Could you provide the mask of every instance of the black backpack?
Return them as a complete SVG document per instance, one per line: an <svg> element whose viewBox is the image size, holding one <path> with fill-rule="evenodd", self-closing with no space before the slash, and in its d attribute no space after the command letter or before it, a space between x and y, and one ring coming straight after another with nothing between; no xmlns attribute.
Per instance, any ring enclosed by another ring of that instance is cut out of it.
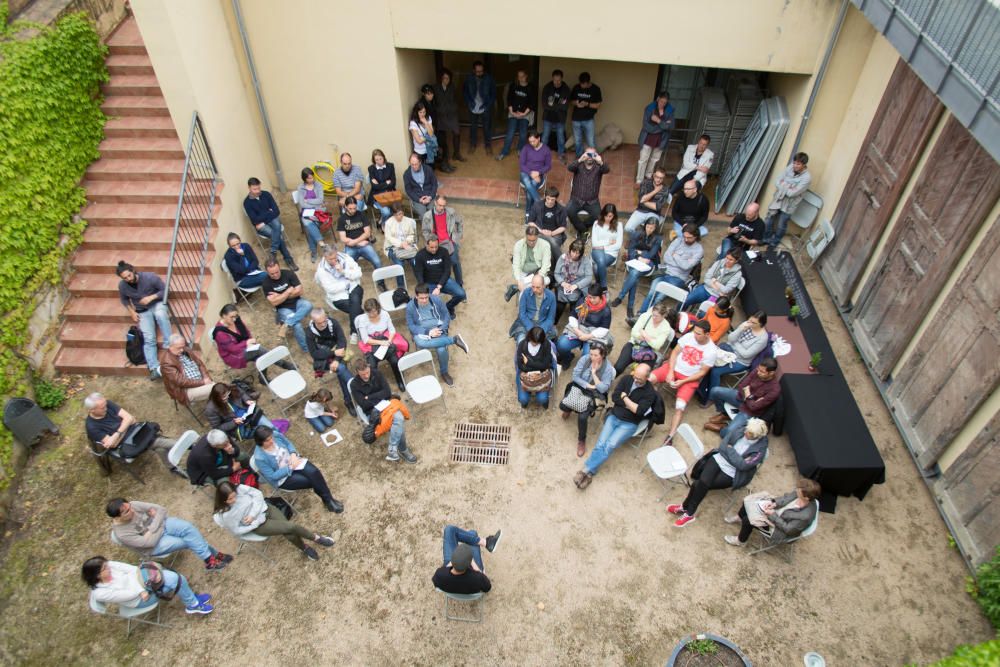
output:
<svg viewBox="0 0 1000 667"><path fill-rule="evenodd" d="M654 392L654 399L651 408L650 419L652 424L661 425L665 423L666 409L663 399L658 392Z"/></svg>
<svg viewBox="0 0 1000 667"><path fill-rule="evenodd" d="M144 338L142 332L137 326L133 325L128 330L126 336L125 350L128 361L134 366L146 365L146 362L143 350L144 344Z"/></svg>

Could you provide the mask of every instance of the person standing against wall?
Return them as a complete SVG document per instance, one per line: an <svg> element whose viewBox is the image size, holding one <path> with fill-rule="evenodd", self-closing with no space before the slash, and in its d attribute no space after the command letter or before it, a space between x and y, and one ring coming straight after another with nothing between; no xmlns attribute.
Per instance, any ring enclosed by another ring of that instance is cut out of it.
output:
<svg viewBox="0 0 1000 667"><path fill-rule="evenodd" d="M563 80L563 72L559 68L552 71L552 80L542 88L542 96L543 128L541 138L542 144L548 146L550 133L554 131L556 136L558 158L564 164L566 163L565 150L565 126L571 90Z"/></svg>
<svg viewBox="0 0 1000 667"><path fill-rule="evenodd" d="M579 83L571 91L570 101L573 108L572 122L577 160L582 156L585 148L596 146L595 127L594 118L603 101L601 90L598 86L592 83L589 72L582 72L578 79Z"/></svg>
<svg viewBox="0 0 1000 667"><path fill-rule="evenodd" d="M487 155L492 155L490 144L492 135L492 114L493 106L496 100L496 86L492 75L486 73L484 64L478 60L473 63L473 73L466 78L463 87L463 96L470 114L471 123L470 130L470 155L476 151L477 131L477 126L482 125L484 137L484 144Z"/></svg>

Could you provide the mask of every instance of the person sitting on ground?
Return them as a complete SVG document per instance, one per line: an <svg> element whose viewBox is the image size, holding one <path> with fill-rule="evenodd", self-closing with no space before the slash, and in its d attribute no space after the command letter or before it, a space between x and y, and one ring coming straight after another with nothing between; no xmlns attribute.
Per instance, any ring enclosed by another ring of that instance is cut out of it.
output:
<svg viewBox="0 0 1000 667"><path fill-rule="evenodd" d="M188 350L185 338L179 334L172 334L168 340L168 347L160 352L160 369L163 376L164 387L168 395L179 404L187 406L194 402L207 398L215 382L211 377L205 364L193 350Z"/></svg>
<svg viewBox="0 0 1000 667"><path fill-rule="evenodd" d="M167 599L175 594L179 596L185 607L185 613L207 615L215 609L209 602L212 596L208 594L195 594L190 586L186 577L173 570L155 566L144 568L121 562L109 560L102 556L96 556L84 561L81 573L83 580L93 591L92 595L96 601L106 604L115 604L122 608L139 609L153 606L159 599L151 590L150 576L162 576L162 585L156 584L161 595ZM148 574L153 568L159 573L155 575Z"/></svg>
<svg viewBox="0 0 1000 667"><path fill-rule="evenodd" d="M260 426L255 430L254 439L257 445L253 457L261 476L276 490L292 490L311 489L321 499L328 512L343 513L344 505L333 497L323 474L313 463L300 456L291 441L278 431L266 426Z"/></svg>
<svg viewBox="0 0 1000 667"><path fill-rule="evenodd" d="M638 282L643 276L648 275L659 263L659 258L662 241L662 237L657 232L657 222L655 218L646 218L641 233L632 232L630 238L626 261L639 261L647 268L642 270L627 266L628 272L618 295L611 304L612 308L618 307L627 295L627 317L634 318L634 308Z"/></svg>
<svg viewBox="0 0 1000 667"><path fill-rule="evenodd" d="M97 453L107 452L109 455L121 458L132 458L123 454L129 447L119 449L126 440L130 428L137 424L136 418L113 402L108 400L100 392L93 392L84 399L84 406L87 411L85 429L88 439ZM148 449L155 451L163 463L171 473L184 477L184 473L178 469L169 461L168 454L175 443L170 439L158 434Z"/></svg>
<svg viewBox="0 0 1000 667"><path fill-rule="evenodd" d="M357 262L361 258L367 260L375 270L381 267L381 262L377 252L371 242L372 236L371 228L367 218L358 207L358 200L354 197L347 197L344 211L340 216L337 227L338 236L346 254ZM384 292L387 288L384 281L380 280L377 284L379 290Z"/></svg>
<svg viewBox="0 0 1000 667"><path fill-rule="evenodd" d="M360 284L362 275L362 269L349 254L338 251L335 242L325 247L323 258L316 267L315 280L324 291L326 301L338 310L347 313L352 339L352 343L356 342L355 318L363 313L363 289Z"/></svg>
<svg viewBox="0 0 1000 667"><path fill-rule="evenodd" d="M379 421L375 431L376 438L388 431L389 439L386 461L397 462L401 459L407 463L415 463L419 460L408 447L405 430L405 420L410 418L410 413L398 397L393 395L385 378L377 369L370 366L364 358L356 357L351 361L354 377L351 386L353 398L365 417L367 422L376 406L387 401L390 405L380 410Z"/></svg>
<svg viewBox="0 0 1000 667"><path fill-rule="evenodd" d="M328 317L322 308L314 308L311 314L311 321L307 330L307 344L309 353L313 360L313 367L316 377L321 377L328 371L336 374L343 395L346 408L353 417L356 413L348 389L348 382L352 377L345 362L347 340L341 327L333 318Z"/></svg>
<svg viewBox="0 0 1000 667"><path fill-rule="evenodd" d="M629 376L625 376L619 380L612 393L612 411L606 418L595 447L581 469L574 477L574 484L581 490L586 489L601 466L619 446L635 434L636 428L652 411L654 402L658 398L655 390L648 380L650 373L650 365L646 363L639 363Z"/></svg>
<svg viewBox="0 0 1000 667"><path fill-rule="evenodd" d="M237 386L224 383L215 383L205 408L205 417L211 427L222 431L235 441L250 439L257 425L273 426L272 422L264 415L261 406L254 402L252 412L249 405L259 397L258 392L246 393Z"/></svg>
<svg viewBox="0 0 1000 667"><path fill-rule="evenodd" d="M560 256L556 264L555 272L556 290L556 310L555 321L559 321L567 306L575 306L585 297L593 280L594 274L590 257L585 251L585 241L578 238L573 241L565 253Z"/></svg>
<svg viewBox="0 0 1000 667"><path fill-rule="evenodd" d="M586 451L586 436L590 417L597 411L596 401L599 397L602 401L607 402L608 394L615 377L614 367L607 360L608 349L604 344L596 343L591 345L588 354L581 356L574 369L571 383L567 387L567 395L571 386L576 386L590 399L583 410L576 410L578 431L577 456L582 457ZM560 404L562 419L568 419L571 412Z"/></svg>
<svg viewBox="0 0 1000 667"><path fill-rule="evenodd" d="M606 292L596 282L588 288L588 296L576 308L562 335L557 340L558 361L566 371L572 363L574 350L582 348L581 356L587 356L591 341L596 339L608 343L608 330L611 326L612 314L608 305Z"/></svg>
<svg viewBox="0 0 1000 667"><path fill-rule="evenodd" d="M650 178L644 178L639 188L639 198L637 208L631 215L625 225L625 231L631 235L636 233L643 225L651 220L655 222L658 229L665 216L665 210L668 200L665 171L661 168L657 167Z"/></svg>
<svg viewBox="0 0 1000 667"><path fill-rule="evenodd" d="M721 242L717 259L722 259L731 247L738 247L745 252L749 250L760 250L764 240L765 225L759 214L760 205L755 202L748 204L742 213L736 215L729 224L728 234Z"/></svg>
<svg viewBox="0 0 1000 667"><path fill-rule="evenodd" d="M240 448L231 441L224 431L214 427L195 442L188 454L186 465L188 477L194 485L218 484L248 465L248 457L241 452Z"/></svg>
<svg viewBox="0 0 1000 667"><path fill-rule="evenodd" d="M632 326L629 339L622 347L614 366L616 376L622 375L632 363L643 363L654 364L667 342L673 339L679 327L679 313L662 301L641 315Z"/></svg>
<svg viewBox="0 0 1000 667"><path fill-rule="evenodd" d="M263 346L253 337L248 325L243 321L235 304L226 304L219 312L220 319L212 331L212 337L215 342L219 355L227 367L238 370L246 368L248 364L265 355L269 350ZM291 370L295 367L286 359L278 360L275 365L286 370Z"/></svg>
<svg viewBox="0 0 1000 667"><path fill-rule="evenodd" d="M716 302L706 301L702 303L702 308L708 307L703 316L699 317L696 315L692 316L692 320L697 319L706 321L711 328L708 333L708 337L712 339L712 342L718 345L723 336L729 333L729 325L733 320L733 306L728 296L720 296Z"/></svg>
<svg viewBox="0 0 1000 667"><path fill-rule="evenodd" d="M567 169L573 176L570 200L567 209L567 216L577 232L577 238L586 238L591 230L592 222L597 221L600 214L600 189L603 175L610 172L610 167L606 164L593 146L587 146L582 156L570 162ZM589 216L589 222L582 221L579 215L580 211L585 211Z"/></svg>
<svg viewBox="0 0 1000 667"><path fill-rule="evenodd" d="M227 481L222 481L216 488L214 507L215 514L221 518L222 526L237 537L248 533L263 537L267 537L280 535L297 547L310 560L315 561L319 560L318 554L312 547L305 544L302 540L308 540L325 547L332 547L335 543L334 539L306 529L286 518L280 509L268 502L259 490L242 484L235 486Z"/></svg>
<svg viewBox="0 0 1000 667"><path fill-rule="evenodd" d="M364 304L364 313L356 319L355 325L360 337L359 349L372 368L377 367L380 360L389 364L400 391L405 391L405 384L398 368L398 359L405 355L409 348L407 341L395 328L389 313L383 311L377 299L367 299ZM386 348L381 359L376 353L377 348Z"/></svg>
<svg viewBox="0 0 1000 667"><path fill-rule="evenodd" d="M416 221L406 216L400 202L394 202L391 206L391 213L383 220L384 228L384 251L389 260L401 267L408 265L412 268L414 267L414 259L419 250L416 231ZM404 284L403 277L396 277L396 287L401 288Z"/></svg>
<svg viewBox="0 0 1000 667"><path fill-rule="evenodd" d="M427 285L431 289L433 297L439 297L443 293L451 296L446 305L450 319L456 319L455 308L466 299L466 292L452 276L452 262L451 257L445 249L440 246L437 234L432 234L427 237L425 247L416 254L414 261L414 275L418 283Z"/></svg>
<svg viewBox="0 0 1000 667"><path fill-rule="evenodd" d="M749 420L744 431L732 430L720 443L719 447L708 452L692 468L690 490L682 503L668 505L667 512L679 516L673 525L679 528L693 522L699 505L710 490L730 488L735 489L743 488L750 483L759 467L766 457L768 444L768 427L763 420L754 418Z"/></svg>
<svg viewBox="0 0 1000 667"><path fill-rule="evenodd" d="M654 279L650 286L650 291L641 306L641 311L646 311L654 304L666 297L657 291L658 284L665 282L685 290L688 282L692 280L692 272L701 262L704 255L703 248L699 242L700 234L696 225L687 225L679 236L672 241L662 255L662 262L659 267L665 274Z"/></svg>
<svg viewBox="0 0 1000 667"><path fill-rule="evenodd" d="M321 225L315 212L327 213L324 190L322 184L316 184L314 171L308 167L304 167L301 172L302 183L298 187L298 209L303 230L306 236L311 258L314 264L317 260L317 248L323 241ZM303 214L310 209L314 212L309 215Z"/></svg>
<svg viewBox="0 0 1000 667"><path fill-rule="evenodd" d="M265 272L261 269L257 256L250 245L241 241L240 235L230 232L227 237L228 248L224 255L224 261L238 288L245 289L252 289L260 286L266 276Z"/></svg>
<svg viewBox="0 0 1000 667"><path fill-rule="evenodd" d="M317 434L321 434L332 428L339 417L332 403L333 398L328 389L321 388L308 397L304 405L304 417Z"/></svg>
<svg viewBox="0 0 1000 667"><path fill-rule="evenodd" d="M223 569L234 558L211 547L195 526L185 520L168 515L166 508L155 504L129 500L119 497L110 500L106 506L106 513L112 520L112 533L121 544L147 558L157 558L187 548L205 562L207 570Z"/></svg>
<svg viewBox="0 0 1000 667"><path fill-rule="evenodd" d="M243 203L244 210L259 236L267 237L270 241L270 251L273 257L281 253L290 271L297 271L298 267L290 253L280 220L280 209L270 192L262 190L261 181L254 176L247 180L248 194Z"/></svg>
<svg viewBox="0 0 1000 667"><path fill-rule="evenodd" d="M360 168L353 164L353 159L351 153L343 152L340 157L340 169L334 170L333 175L333 182L336 195L338 199L338 203L342 210L347 207L348 199L355 198L358 211L362 211L366 209L364 201L364 177Z"/></svg>
<svg viewBox="0 0 1000 667"><path fill-rule="evenodd" d="M539 274L543 279L545 284L548 284L548 277L551 267L551 246L547 243L539 243L539 235L537 227L527 226L525 230L524 238L518 240L513 246L512 269L514 282L508 285L504 298L508 303L514 295L528 288L534 276Z"/></svg>
<svg viewBox="0 0 1000 667"><path fill-rule="evenodd" d="M717 411L702 428L719 433L723 438L732 430L741 431L749 419L756 417L768 422L773 421L773 408L782 392L777 377L777 361L772 357L766 357L733 388L717 386L709 392L709 399L714 402ZM725 410L727 404L738 409L738 413L730 422Z"/></svg>
<svg viewBox="0 0 1000 667"><path fill-rule="evenodd" d="M437 193L438 187L438 181L433 170L429 165L424 165L421 158L414 152L409 159L409 167L404 173L403 177L405 193L410 200L413 212L416 217L421 218L431 208L432 202Z"/></svg>
<svg viewBox="0 0 1000 667"><path fill-rule="evenodd" d="M708 173L711 168L715 153L708 148L711 140L710 135L702 134L696 144L688 145L682 158L682 166L669 190L671 196L675 195L689 182L693 180L703 187L707 182Z"/></svg>
<svg viewBox="0 0 1000 667"><path fill-rule="evenodd" d="M405 310L408 329L417 349L434 349L437 353L441 378L446 385L453 386L454 382L449 373L449 359L448 346L455 345L468 354L469 346L459 332L449 336L449 326L452 319L445 305L438 296L431 295L428 285L421 283L415 288L415 298L408 303Z"/></svg>
<svg viewBox="0 0 1000 667"><path fill-rule="evenodd" d="M528 130L527 137L528 146L520 149L519 163L520 173L520 181L525 189L526 209L531 207L541 198L539 190L543 185L552 166L552 157L551 150L541 142L540 136L536 129Z"/></svg>
<svg viewBox="0 0 1000 667"><path fill-rule="evenodd" d="M385 154L381 149L376 148L372 151L371 162L368 168L368 174L371 185L369 195L368 204L376 207L380 214L380 221L383 226L392 213L389 203L381 203L378 199L395 204L401 203L401 196L398 192L394 164L387 161Z"/></svg>
<svg viewBox="0 0 1000 667"><path fill-rule="evenodd" d="M665 383L676 392L675 408L669 432L663 443L669 445L680 424L684 411L694 395L699 383L715 365L718 349L709 337L710 325L702 320L695 322L691 331L681 337L666 363L654 370L651 376L652 383Z"/></svg>
<svg viewBox="0 0 1000 667"><path fill-rule="evenodd" d="M793 491L777 497L766 496L762 498L757 493L747 497L741 505L738 515L726 516L724 520L731 524L741 524L739 535L727 535L723 538L727 544L739 547L745 546L755 527L762 528L768 535L769 543L779 544L802 534L814 522L817 512L817 501L821 494L821 487L817 481L800 477ZM757 522L752 521L747 510L748 502Z"/></svg>
<svg viewBox="0 0 1000 667"><path fill-rule="evenodd" d="M544 197L534 202L531 206L527 206L526 225L537 229L540 236L548 242L551 247L551 257L560 257L562 244L566 241L566 228L567 220L565 208L558 202L559 190L552 186L545 188Z"/></svg>
<svg viewBox="0 0 1000 667"><path fill-rule="evenodd" d="M738 248L734 247L729 250L724 258L713 263L704 276L703 282L691 289L681 308L686 309L700 304L708 299L734 295L739 286L742 275L742 268L739 261L743 252Z"/></svg>
<svg viewBox="0 0 1000 667"><path fill-rule="evenodd" d="M534 394L536 402L544 409L548 409L550 393L556 374L556 358L554 346L545 336L545 331L537 326L529 329L525 337L517 344L515 352L515 382L518 400L523 410L531 403L531 395Z"/></svg>
<svg viewBox="0 0 1000 667"><path fill-rule="evenodd" d="M421 216L421 232L426 244L432 235L436 235L440 246L449 253L456 283L460 286L464 286L459 250L464 231L464 222L460 214L453 208L447 205L447 199L444 194L440 193L435 195L432 208Z"/></svg>
<svg viewBox="0 0 1000 667"><path fill-rule="evenodd" d="M502 534L500 530L488 537L482 539L475 530L465 530L453 525L449 525L444 528L443 539L443 565L434 572L432 582L436 588L447 593L462 595L490 592L492 585L485 573L480 549L485 547L488 552L493 553L500 541Z"/></svg>
<svg viewBox="0 0 1000 667"><path fill-rule="evenodd" d="M165 284L159 276L150 272L137 272L133 266L123 261L119 261L115 272L120 278L118 286L119 300L128 311L132 321L137 325L143 336L143 353L149 373L150 380L161 379L157 349L157 329L159 329L165 346L171 334L170 316L166 305L163 300L165 295Z"/></svg>
<svg viewBox="0 0 1000 667"><path fill-rule="evenodd" d="M602 208L600 219L594 222L591 237L592 255L596 277L602 288L607 288L607 269L618 260L623 241L623 228L619 223L617 209L614 204L608 203Z"/></svg>
<svg viewBox="0 0 1000 667"><path fill-rule="evenodd" d="M276 259L272 256L265 261L265 269L267 276L262 284L262 289L268 301L276 310L277 316L281 323L278 330L278 337L283 339L288 327L292 327L294 338L303 351L308 351L306 344L304 328L302 322L312 309L312 304L303 297L303 287L294 270L281 270Z"/></svg>
<svg viewBox="0 0 1000 667"><path fill-rule="evenodd" d="M550 339L555 339L559 333L554 329L555 315L555 298L551 292L545 289L544 278L539 274L535 274L532 278L530 287L522 292L519 300L518 315L509 330L509 336L515 339L515 343L520 343L524 338L528 330L535 326L540 326Z"/></svg>
<svg viewBox="0 0 1000 667"><path fill-rule="evenodd" d="M702 406L707 408L709 395L712 389L721 385L721 381L724 376L748 370L756 357L766 348L769 342L769 333L765 328L767 321L767 314L762 310L756 312L729 334L727 341L719 347L721 353L728 352L733 356L732 360L723 365L716 364L700 383L697 393Z"/></svg>
<svg viewBox="0 0 1000 667"><path fill-rule="evenodd" d="M709 204L708 199L701 191L702 185L692 180L683 185L683 196L674 201L672 211L674 233L680 236L685 225L692 225L698 228L700 236L704 237L708 235L708 230L706 224L709 212Z"/></svg>

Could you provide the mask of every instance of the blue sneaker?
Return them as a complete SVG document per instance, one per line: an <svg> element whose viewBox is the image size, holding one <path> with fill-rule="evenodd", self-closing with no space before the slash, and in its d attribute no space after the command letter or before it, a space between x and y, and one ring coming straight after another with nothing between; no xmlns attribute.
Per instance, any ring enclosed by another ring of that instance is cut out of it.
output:
<svg viewBox="0 0 1000 667"><path fill-rule="evenodd" d="M200 605L201 604L205 604L211 600L211 595L206 593L201 594L196 594L196 597Z"/></svg>
<svg viewBox="0 0 1000 667"><path fill-rule="evenodd" d="M187 607L185 611L188 614L199 614L206 615L212 613L214 610L213 606L205 602L203 602L198 605L194 607Z"/></svg>

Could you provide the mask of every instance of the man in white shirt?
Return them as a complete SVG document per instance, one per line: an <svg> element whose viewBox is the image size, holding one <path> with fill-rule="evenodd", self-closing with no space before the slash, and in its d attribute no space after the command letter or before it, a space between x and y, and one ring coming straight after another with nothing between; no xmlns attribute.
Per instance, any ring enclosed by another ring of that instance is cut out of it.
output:
<svg viewBox="0 0 1000 667"><path fill-rule="evenodd" d="M315 280L323 289L327 304L338 311L348 313L352 344L357 344L357 331L354 323L357 316L362 314L363 289L360 285L362 270L355 260L345 253L339 252L334 242L324 248L324 256L317 266Z"/></svg>
<svg viewBox="0 0 1000 667"><path fill-rule="evenodd" d="M685 408L694 395L701 380L714 366L719 350L710 337L711 326L706 320L700 320L695 322L691 331L681 337L666 363L654 370L649 379L654 383L665 383L676 392L675 409L669 433L664 441L664 445L670 444L675 433L680 424Z"/></svg>
<svg viewBox="0 0 1000 667"><path fill-rule="evenodd" d="M713 163L714 153L708 147L710 143L710 135L702 134L696 144L687 146L682 162L682 166L669 190L669 200L680 191L687 181L693 179L697 181L703 189L707 181L708 173Z"/></svg>

